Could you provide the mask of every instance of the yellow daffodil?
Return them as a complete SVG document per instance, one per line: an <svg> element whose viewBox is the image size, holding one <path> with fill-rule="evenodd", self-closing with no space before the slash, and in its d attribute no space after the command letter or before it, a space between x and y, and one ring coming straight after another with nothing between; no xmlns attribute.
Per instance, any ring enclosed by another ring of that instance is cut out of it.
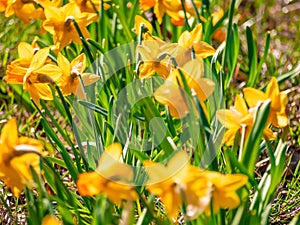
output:
<svg viewBox="0 0 300 225"><path fill-rule="evenodd" d="M243 126L245 130L245 139L246 141L248 137L253 126L255 113L256 113L256 108L252 108L248 109L244 99L239 95L237 95L235 101L234 106L230 110L226 109L222 109L217 111L217 117L221 124L225 126L228 130L226 131L223 139L223 143L225 143L229 146L233 145L235 137L237 132L242 132ZM268 126L264 129L264 133L268 138L269 139L274 139L275 137L271 129L270 130Z"/></svg>
<svg viewBox="0 0 300 225"><path fill-rule="evenodd" d="M21 42L18 46L18 52L19 58L15 60L9 65L7 67L5 80L10 84L22 84L23 82L24 77L30 65L32 59L35 53L38 49L39 48L34 48L35 42L31 44L25 42Z"/></svg>
<svg viewBox="0 0 300 225"><path fill-rule="evenodd" d="M279 87L277 81L275 77L272 77L272 78L266 89L265 93L259 90L252 88L244 88L243 91L245 98L247 102L250 107L254 107L260 102L269 99L271 100L271 110L269 116L269 121L273 126L278 127L286 127L288 124L288 119L285 111L288 100L287 94L284 92L280 92Z"/></svg>
<svg viewBox="0 0 300 225"><path fill-rule="evenodd" d="M188 105L187 96L184 90L184 86L178 69L173 69L170 75L162 85L155 91L154 96L156 100L160 103L168 106L170 110L171 115L175 118L182 118L186 116L191 110ZM182 71L188 85L191 89L192 94L197 96L202 107L207 116L207 111L204 102L213 91L215 86L214 82L206 78L203 78L203 71L204 73L203 63L201 59L195 59L185 64L181 70ZM193 106L195 111L194 104Z"/></svg>
<svg viewBox="0 0 300 225"><path fill-rule="evenodd" d="M185 17L184 10L182 9L180 9L177 14L178 14L178 18L171 17L171 23L176 26L184 26L185 24ZM193 16L197 15L196 14L192 4L191 0L185 0L184 3L186 12L186 16L188 20ZM197 1L194 1L195 4L197 9L199 9L201 6L201 2ZM201 15L201 20L205 20L204 19Z"/></svg>
<svg viewBox="0 0 300 225"><path fill-rule="evenodd" d="M191 32L187 31L184 31L180 36L177 43L185 49L190 50L193 48L195 52L196 56L198 56L200 58L205 58L214 54L215 53L215 49L212 46L205 42L201 41L202 37L202 24L198 24Z"/></svg>
<svg viewBox="0 0 300 225"><path fill-rule="evenodd" d="M170 17L176 21L181 20L183 17L183 12L182 5L180 0L149 0L151 1L145 0L140 0L139 2L142 9L143 10L148 10L154 7L154 12L157 18L159 25L160 23L161 25L164 14L168 14ZM185 8L188 15L194 15L195 13L192 4L190 0L185 0L184 3ZM201 5L201 2L197 1L195 1L196 6L198 9Z"/></svg>
<svg viewBox="0 0 300 225"><path fill-rule="evenodd" d="M40 99L49 100L53 100L52 92L48 84L53 84L55 80L59 78L62 73L59 67L53 64L45 64L49 54L49 48L45 48L37 51L33 57L24 77L23 86L24 90L29 92L32 99L39 107L40 103Z"/></svg>
<svg viewBox="0 0 300 225"><path fill-rule="evenodd" d="M250 113L246 104L243 98L239 95L237 95L235 101L234 105L230 110L226 109L222 109L217 111L217 117L218 119L221 123L223 125L228 129L225 134L223 139L223 143L225 143L229 146L233 145L235 137L237 132L240 131L242 132L242 127L244 126L245 127L245 131L246 137L247 138L252 128L253 124L253 113Z"/></svg>
<svg viewBox="0 0 300 225"><path fill-rule="evenodd" d="M53 83L62 73L60 69L50 61L48 57L49 53L49 48L40 49L34 48L35 44L33 41L33 45L23 42L18 45L18 51L20 58L12 62L7 68L6 75L5 79L7 83L12 84L23 84L24 90L29 92L31 97L35 103L39 106L40 104L39 99L49 100L53 99L52 93L48 83Z"/></svg>
<svg viewBox="0 0 300 225"><path fill-rule="evenodd" d="M189 159L188 154L182 151L175 154L168 163L167 166L150 161L144 161L145 170L149 177L146 187L149 191L160 198L165 207L165 209L170 218L176 218L178 212L183 203L186 205L186 216L189 218L194 218L202 212L209 205L210 199L211 184L198 167L195 167L189 164Z"/></svg>
<svg viewBox="0 0 300 225"><path fill-rule="evenodd" d="M26 137L18 137L17 124L15 119L10 119L4 126L1 133L0 154L0 179L4 181L6 185L10 188L13 194L18 197L23 189L27 186L28 187L32 186L33 179L31 174L30 167L31 166L36 170L34 171L39 172L39 165L41 152L43 148L43 144L37 140Z"/></svg>
<svg viewBox="0 0 300 225"><path fill-rule="evenodd" d="M60 221L54 216L49 214L47 215L43 218L42 223L41 225L60 225L62 224L61 221Z"/></svg>
<svg viewBox="0 0 300 225"><path fill-rule="evenodd" d="M205 171L204 173L209 181L212 182L212 201L214 213L218 212L220 208L225 209L232 209L237 207L240 203L240 199L236 192L237 190L243 186L248 182L248 178L246 175L240 174L232 174L224 175L220 173L216 172L209 171ZM209 212L209 208L207 208L206 212Z"/></svg>
<svg viewBox="0 0 300 225"><path fill-rule="evenodd" d="M137 46L137 50L138 52L141 56L142 61L144 62L139 68L139 77L141 78L145 78L153 76L156 72L160 77L166 78L169 74L169 69L168 69L166 64L167 64L166 60L157 58L163 53L160 45L160 41L152 40L145 40L142 45Z"/></svg>
<svg viewBox="0 0 300 225"><path fill-rule="evenodd" d="M54 7L58 8L61 7L62 1L63 0L35 0L36 2L44 8L51 6ZM42 19L44 20L45 19L45 15L44 14Z"/></svg>
<svg viewBox="0 0 300 225"><path fill-rule="evenodd" d="M76 3L79 7L81 11L81 12L98 13L100 9L102 2L101 0L71 0L68 2L72 3ZM104 0L103 4L104 10L106 10L110 8L110 6L107 2L111 1L109 0Z"/></svg>
<svg viewBox="0 0 300 225"><path fill-rule="evenodd" d="M36 8L37 6L36 2L32 0L7 0L7 4L5 12L5 16L8 17L12 16L12 15L16 14L16 16L20 18L24 23L29 23L30 21L30 19L38 19L43 17L43 12L42 8Z"/></svg>
<svg viewBox="0 0 300 225"><path fill-rule="evenodd" d="M58 84L63 94L63 95L67 95L74 94L81 98L84 98L84 93L82 88L80 84L80 81L78 76L81 75L82 80L85 86L87 86L98 81L100 77L96 75L88 73L82 73L85 69L86 65L86 58L84 54L82 54L73 59L71 63L60 53L59 53L57 58L58 66L61 68L62 74L58 80Z"/></svg>
<svg viewBox="0 0 300 225"><path fill-rule="evenodd" d="M45 13L46 19L43 23L43 28L51 34L53 35L53 40L55 45L58 50L60 50L64 47L69 44L73 41L77 43L82 43L79 36L74 26L73 21L74 20L76 21L85 39L90 37L90 36L88 31L86 27L88 25L97 19L97 14L93 13L81 13L80 8L74 3L68 3L62 7L58 8L51 6L45 8Z"/></svg>
<svg viewBox="0 0 300 225"><path fill-rule="evenodd" d="M90 196L97 195L103 193L112 201L120 205L123 200L133 201L138 199L138 196L133 187L130 183L132 180L134 175L133 171L130 166L120 162L122 151L122 146L118 143L114 143L107 148L102 154L99 161L97 170L93 172L87 172L79 174L77 182L77 187L80 195L85 196Z"/></svg>

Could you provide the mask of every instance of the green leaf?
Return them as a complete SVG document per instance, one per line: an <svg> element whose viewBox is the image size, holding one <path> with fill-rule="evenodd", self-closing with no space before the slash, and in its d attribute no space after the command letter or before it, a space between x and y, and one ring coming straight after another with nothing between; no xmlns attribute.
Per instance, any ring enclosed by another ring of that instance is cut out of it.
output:
<svg viewBox="0 0 300 225"><path fill-rule="evenodd" d="M248 60L249 60L248 64L249 70L247 86L250 87L252 87L256 85L258 78L257 61L257 50L255 41L254 41L252 33L250 28L248 26L246 29L247 42L248 50Z"/></svg>
<svg viewBox="0 0 300 225"><path fill-rule="evenodd" d="M259 154L260 147L261 140L263 136L263 132L265 128L270 110L270 100L265 100L258 108L255 117L254 125L251 131L242 154L242 158L241 162L242 162L245 168L247 168L249 174L252 175L254 174L254 170L256 161Z"/></svg>

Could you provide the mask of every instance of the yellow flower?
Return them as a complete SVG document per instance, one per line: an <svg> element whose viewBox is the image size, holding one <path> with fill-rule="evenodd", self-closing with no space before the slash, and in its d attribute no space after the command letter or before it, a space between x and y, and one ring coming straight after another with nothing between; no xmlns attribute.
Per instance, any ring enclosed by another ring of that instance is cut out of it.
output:
<svg viewBox="0 0 300 225"><path fill-rule="evenodd" d="M44 8L51 6L58 8L61 6L62 2L62 0L34 0ZM45 15L44 14L42 19L45 19Z"/></svg>
<svg viewBox="0 0 300 225"><path fill-rule="evenodd" d="M160 103L168 106L170 110L171 115L175 118L183 118L191 111L187 99L187 95L184 90L184 86L178 69L173 69L170 75L162 85L155 91L154 96L156 100ZM190 88L193 95L197 95L197 96L206 116L208 116L206 108L204 102L208 97L213 92L215 84L210 80L206 78L203 78L204 69L203 65L203 61L200 59L195 59L185 64L182 69L183 74L185 77L187 84ZM196 107L193 105L194 111Z"/></svg>
<svg viewBox="0 0 300 225"><path fill-rule="evenodd" d="M168 14L171 18L177 21L183 18L183 12L182 5L180 0L149 0L151 1L145 0L140 0L139 2L142 9L143 11L148 10L154 7L154 12L157 18L158 23L161 25L164 14ZM185 0L184 2L185 8L188 14L190 15L194 15L195 13L192 4L190 0ZM198 9L201 5L201 2L197 1L195 1L196 6Z"/></svg>
<svg viewBox="0 0 300 225"><path fill-rule="evenodd" d="M49 214L44 217L41 225L59 225L63 224L54 216Z"/></svg>
<svg viewBox="0 0 300 225"><path fill-rule="evenodd" d="M236 190L237 190L243 186L248 182L248 178L246 175L240 174L232 174L224 175L220 173L216 172L209 171L205 171L204 173L209 181L212 182L212 201L214 213L218 212L220 208L225 209L231 208L229 209L236 208L240 203L240 199L236 192ZM206 208L206 212L209 212L210 208Z"/></svg>
<svg viewBox="0 0 300 225"><path fill-rule="evenodd" d="M225 143L229 146L233 145L235 136L238 131L242 131L242 127L245 126L246 132L246 138L247 138L252 128L253 124L253 113L250 113L244 100L240 95L237 95L235 101L234 105L230 110L226 109L222 109L217 111L217 117L220 122L223 126L228 129L225 134L223 139L223 143Z"/></svg>
<svg viewBox="0 0 300 225"><path fill-rule="evenodd" d="M23 82L24 77L30 65L32 59L35 53L38 49L33 48L35 47L32 46L36 44L35 43L34 41L31 45L25 42L21 42L18 46L18 52L19 58L15 60L9 65L7 66L6 75L5 79L7 83L12 84L22 84Z"/></svg>
<svg viewBox="0 0 300 225"><path fill-rule="evenodd" d="M279 87L277 81L275 77L272 77L272 78L266 89L265 93L259 90L252 88L244 88L243 90L245 98L247 102L250 107L254 107L260 102L269 99L271 100L271 110L269 116L269 121L273 126L278 127L286 127L288 124L288 119L285 111L288 100L287 94L283 92L280 92Z"/></svg>
<svg viewBox="0 0 300 225"><path fill-rule="evenodd" d="M40 99L49 100L53 100L52 92L48 84L53 84L55 80L57 80L61 74L61 70L56 65L52 64L45 64L49 54L49 48L45 48L37 51L33 57L24 77L23 86L24 90L29 92L31 97L35 103L39 106L40 104Z"/></svg>
<svg viewBox="0 0 300 225"><path fill-rule="evenodd" d="M53 99L52 93L50 87L48 87L48 83L52 84L61 74L61 70L49 60L48 56L49 54L49 48L40 49L38 48L34 48L35 42L31 45L25 42L21 42L18 47L19 58L15 60L7 67L5 79L7 83L12 84L23 84L24 91L29 91L31 97L35 103L39 106L40 104L39 99L49 100Z"/></svg>
<svg viewBox="0 0 300 225"><path fill-rule="evenodd" d="M254 116L256 112L256 108L252 108L248 109L244 99L239 95L237 95L235 101L234 106L230 110L226 109L222 109L217 111L217 117L220 122L223 126L228 129L225 133L223 140L223 143L225 143L229 146L233 145L236 134L238 131L242 132L242 128L245 127L245 139L246 141L248 137L253 126L254 120ZM266 127L264 130L264 134L270 139L274 139L274 136L272 130Z"/></svg>
<svg viewBox="0 0 300 225"><path fill-rule="evenodd" d="M80 84L80 81L78 76L81 75L84 85L88 86L89 85L99 80L100 77L96 75L88 73L82 73L85 69L86 65L86 58L84 54L82 54L73 59L71 63L60 53L59 52L57 60L58 64L62 71L62 75L58 80L58 84L62 91L63 95L67 95L74 94L81 98L84 98L84 93L82 88Z"/></svg>
<svg viewBox="0 0 300 225"><path fill-rule="evenodd" d="M51 6L45 7L45 13L46 19L43 23L43 28L51 34L53 35L53 40L55 45L58 50L60 50L73 41L77 43L81 43L81 41L77 31L76 30L73 23L73 19L76 21L85 39L90 37L90 36L86 26L97 19L97 14L93 13L81 13L80 8L74 3L68 3L62 7L58 8Z"/></svg>
<svg viewBox="0 0 300 225"><path fill-rule="evenodd" d="M184 31L180 36L178 40L178 43L180 47L181 45L184 49L189 50L194 49L196 56L198 56L200 58L205 58L214 54L215 53L215 49L212 46L205 42L201 41L202 37L202 24L198 24L191 32L187 31Z"/></svg>
<svg viewBox="0 0 300 225"><path fill-rule="evenodd" d="M145 170L149 177L146 187L149 191L160 198L165 207L165 209L170 218L176 218L178 212L182 204L184 203L186 207L186 216L189 218L195 218L209 205L210 199L211 184L200 169L189 164L189 159L188 154L182 151L175 154L166 166L150 161L144 161Z"/></svg>
<svg viewBox="0 0 300 225"><path fill-rule="evenodd" d="M120 205L123 200L133 201L138 199L138 196L133 187L130 183L132 181L134 174L132 169L127 165L123 163L119 162L122 152L122 146L118 143L114 143L107 148L102 154L99 161L97 170L93 172L87 172L79 174L77 182L78 192L83 196L90 196L97 195L103 193L112 201Z"/></svg>
<svg viewBox="0 0 300 225"><path fill-rule="evenodd" d="M25 23L29 23L30 21L30 19L38 19L43 17L43 12L42 8L36 8L37 5L35 1L31 0L7 0L7 5L5 13L6 18L7 17L9 17L15 14L18 17Z"/></svg>
<svg viewBox="0 0 300 225"><path fill-rule="evenodd" d="M40 155L43 148L43 144L37 140L26 137L18 137L17 124L15 119L11 119L3 128L1 133L0 154L0 179L4 181L6 185L10 188L13 194L18 197L23 189L27 186L28 187L32 186L33 179L30 170L30 165L34 168L36 172L39 172Z"/></svg>
<svg viewBox="0 0 300 225"><path fill-rule="evenodd" d="M161 40L145 40L142 45L137 46L137 50L141 56L142 61L144 62L139 68L139 77L142 78L147 78L152 76L156 73L161 77L165 78L169 75L170 71L167 67L167 63L165 59L162 59L164 60L158 58L162 52Z"/></svg>
<svg viewBox="0 0 300 225"><path fill-rule="evenodd" d="M71 0L68 2L72 3L76 3L80 9L81 11L81 12L98 13L99 9L100 11L101 3L103 1L99 0ZM107 3L105 3L111 1L109 0L104 0L104 5L103 3L104 9L105 10L106 10L110 8L110 5Z"/></svg>

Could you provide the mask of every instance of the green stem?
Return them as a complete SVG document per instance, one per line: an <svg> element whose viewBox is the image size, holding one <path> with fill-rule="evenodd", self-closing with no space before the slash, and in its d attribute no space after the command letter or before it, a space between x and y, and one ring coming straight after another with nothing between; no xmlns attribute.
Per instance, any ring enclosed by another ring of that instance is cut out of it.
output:
<svg viewBox="0 0 300 225"><path fill-rule="evenodd" d="M184 2L184 0L181 0L181 2L182 8L184 12L184 16L185 24L189 31L191 31L191 28L188 22L187 14Z"/></svg>
<svg viewBox="0 0 300 225"><path fill-rule="evenodd" d="M223 55L222 62L222 68L224 71L225 67L226 59L228 53L227 53L231 34L232 28L233 17L234 13L236 0L232 0L229 12L229 18L227 30L226 44ZM231 82L227 80L226 80L227 82L225 83ZM225 86L227 86L226 84Z"/></svg>
<svg viewBox="0 0 300 225"><path fill-rule="evenodd" d="M202 23L200 15L195 3L194 0L191 0L192 5L195 12L196 13L197 23Z"/></svg>
<svg viewBox="0 0 300 225"><path fill-rule="evenodd" d="M240 143L239 154L238 159L240 163L242 159L244 145L245 139L246 130L246 126L245 124L241 124L242 130L241 140Z"/></svg>

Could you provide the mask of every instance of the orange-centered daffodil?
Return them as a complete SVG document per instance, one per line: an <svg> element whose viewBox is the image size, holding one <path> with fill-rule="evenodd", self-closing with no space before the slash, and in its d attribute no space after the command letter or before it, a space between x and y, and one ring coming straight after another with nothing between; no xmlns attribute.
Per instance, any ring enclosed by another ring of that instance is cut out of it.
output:
<svg viewBox="0 0 300 225"><path fill-rule="evenodd" d="M7 83L12 84L22 84L23 82L24 77L35 53L40 49L38 48L34 48L32 44L31 46L30 44L25 42L21 42L18 46L18 52L19 58L15 60L9 65L7 66L6 75L5 79Z"/></svg>
<svg viewBox="0 0 300 225"><path fill-rule="evenodd" d="M24 77L23 86L24 90L29 92L32 99L39 107L40 103L40 99L49 100L53 100L52 92L48 84L53 84L58 79L62 72L61 72L60 68L53 64L46 63L49 53L49 48L45 48L37 51L33 57Z"/></svg>

